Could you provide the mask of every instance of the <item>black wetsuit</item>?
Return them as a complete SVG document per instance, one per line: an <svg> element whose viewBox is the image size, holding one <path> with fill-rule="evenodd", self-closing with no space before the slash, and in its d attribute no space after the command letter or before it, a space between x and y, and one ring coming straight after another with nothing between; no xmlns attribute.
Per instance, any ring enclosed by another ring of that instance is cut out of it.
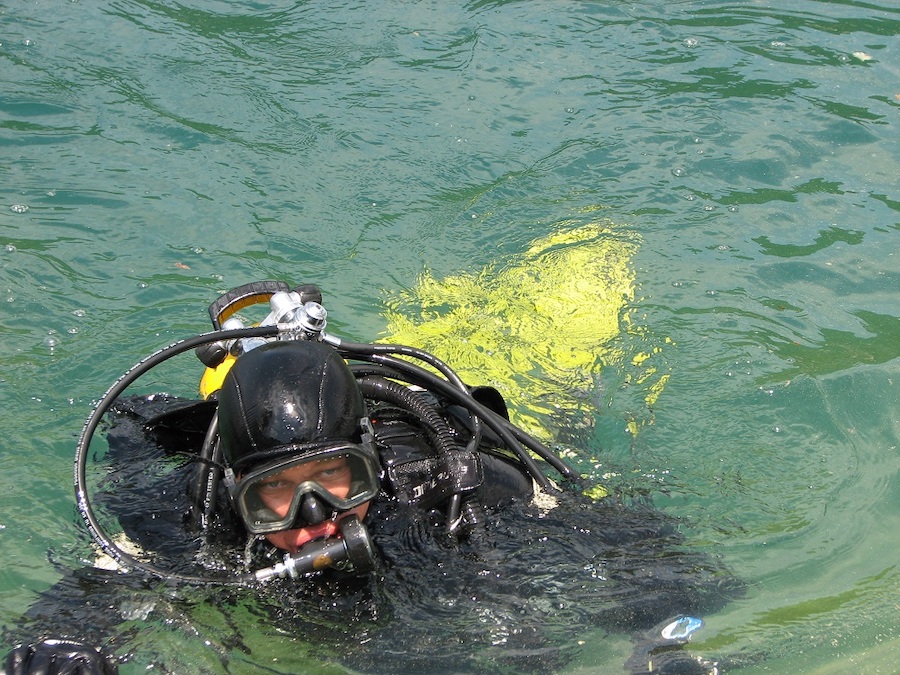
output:
<svg viewBox="0 0 900 675"><path fill-rule="evenodd" d="M646 644L639 638L659 622L681 613L703 613L715 610L739 592L739 584L704 555L686 549L674 523L657 511L608 499L596 502L570 495L561 497L554 509L535 504L531 478L516 460L492 449L486 436L480 472L473 480L468 500L479 508L480 523L462 536L447 533L445 488L434 477L439 464L422 428L403 411L384 405L370 411L386 475L382 493L372 502L365 521L379 554L376 571L363 579L332 571L301 580L279 579L256 588L226 587L180 590L169 584L95 568L73 571L37 601L17 627L6 627L4 643L29 642L40 636L70 638L117 653L144 652L143 662L163 672L228 670L241 660L266 665L265 672L292 672L298 664L275 665L269 658L286 634L315 647L315 658L371 673L553 672L577 657L585 637L605 630L638 635L639 646L629 668L649 673L647 660L663 667L675 646L651 634ZM155 563L195 573L199 564L219 575L224 567L241 571L281 554L262 544L246 549L225 508L204 536L185 530L193 503L185 488L196 465L191 462L210 410L193 420L190 405L162 398L121 401L108 432L110 468L100 488L104 508L117 516L127 537L144 551L153 551ZM154 636L172 630L192 635L209 649L189 656L142 642L142 626L153 626ZM467 437L464 418L445 408L443 412L462 441ZM174 406L187 411L178 424L152 422ZM195 662L202 657L210 660L203 668Z"/></svg>

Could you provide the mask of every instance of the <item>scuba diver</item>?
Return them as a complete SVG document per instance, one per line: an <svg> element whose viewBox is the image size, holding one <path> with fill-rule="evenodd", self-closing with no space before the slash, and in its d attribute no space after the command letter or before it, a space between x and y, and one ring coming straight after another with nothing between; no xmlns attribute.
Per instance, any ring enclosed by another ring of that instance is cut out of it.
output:
<svg viewBox="0 0 900 675"><path fill-rule="evenodd" d="M272 574L298 574L325 563L338 569L371 570L375 553L362 525L372 500L382 491L406 505L426 511L458 496L460 507L448 509L447 528L451 533L477 525L479 509L497 507L514 498L527 499L532 494L532 480L521 464L487 445L478 452L467 451L460 439L472 435L459 422L455 430L424 394L373 374L358 378L332 347L313 341L272 342L245 354L231 368L218 395L218 432L224 479L232 505L248 534L264 539L271 547L290 553L282 567L255 572L258 581ZM306 549L308 542L316 542L312 554Z"/></svg>
<svg viewBox="0 0 900 675"><path fill-rule="evenodd" d="M318 609L358 622L367 638L320 631L343 665L368 672L481 672L512 667L525 671L555 671L573 658L572 628L598 624L636 635L636 648L626 667L633 672L714 672L715 666L680 649L703 623L692 614L716 609L738 593L738 585L697 554L682 550L676 527L657 512L626 507L610 497L597 504L582 495L587 487L578 472L510 421L502 396L492 387L469 387L440 359L409 346L350 343L326 332L326 315L319 288L268 281L244 285L222 296L209 307L215 331L168 347L137 364L112 386L86 423L76 453L76 494L83 521L115 573L88 572L36 604L13 636L23 643L7 654L5 673L114 673L117 667L109 653L122 646L107 638L113 619L91 618L100 628L85 628L83 605L103 605L112 578L158 579L168 585L251 587L267 602L267 611L283 632L292 624L303 635L326 622L311 616ZM199 402L162 395L122 396L127 387L158 364L193 348L206 366ZM91 439L104 418L108 424L107 472L93 498L86 472ZM272 311L256 326L246 328L236 312L265 301ZM428 624L429 602L453 607L452 615ZM97 509L114 514L123 532L113 536ZM68 588L82 625L71 623L76 613L59 608ZM33 626L52 638L30 643L20 637ZM470 654L447 653L465 635ZM161 476L158 486L148 485L147 475ZM545 579L548 567L559 574L553 581ZM173 457L183 462L171 471Z"/></svg>

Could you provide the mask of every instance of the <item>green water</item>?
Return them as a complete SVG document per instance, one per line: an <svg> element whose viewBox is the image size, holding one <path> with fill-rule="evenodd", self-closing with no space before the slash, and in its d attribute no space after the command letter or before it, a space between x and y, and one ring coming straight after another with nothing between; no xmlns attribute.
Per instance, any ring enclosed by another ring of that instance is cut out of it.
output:
<svg viewBox="0 0 900 675"><path fill-rule="evenodd" d="M0 3L0 426L0 623L8 624L61 575L51 559L71 568L88 555L70 487L73 446L91 406L121 372L157 347L207 329L206 305L222 290L260 277L317 282L325 289L332 328L352 339L371 339L388 330L383 307L404 292L415 295L424 271L437 280L514 266L538 238L601 221L639 244L627 262L635 289L620 313L619 333L598 345L598 367L574 385L591 430L582 449L616 490L652 493L658 506L683 518L693 543L717 555L750 585L746 598L707 618L693 651L747 663L742 672L897 672L900 649L900 416L900 282L900 142L900 7L890 0L766 2L282 2L32 1ZM630 652L626 639L587 640L576 670L614 673ZM158 386L189 391L200 372L186 367ZM269 662L261 644L252 655L236 655L241 668ZM169 635L170 648L189 653L198 648Z"/></svg>

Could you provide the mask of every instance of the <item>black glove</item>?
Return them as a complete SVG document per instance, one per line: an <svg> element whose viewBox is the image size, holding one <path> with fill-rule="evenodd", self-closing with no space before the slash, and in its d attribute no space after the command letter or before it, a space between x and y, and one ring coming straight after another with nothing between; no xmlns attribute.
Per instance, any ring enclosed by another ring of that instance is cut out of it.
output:
<svg viewBox="0 0 900 675"><path fill-rule="evenodd" d="M74 641L47 639L34 644L19 646L10 651L4 662L4 675L118 675L117 665L97 649Z"/></svg>

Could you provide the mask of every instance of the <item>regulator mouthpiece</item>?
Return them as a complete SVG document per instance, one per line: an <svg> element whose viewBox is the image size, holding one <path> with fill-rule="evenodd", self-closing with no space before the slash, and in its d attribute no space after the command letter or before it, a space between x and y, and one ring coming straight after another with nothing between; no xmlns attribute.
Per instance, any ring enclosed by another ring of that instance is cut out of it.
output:
<svg viewBox="0 0 900 675"><path fill-rule="evenodd" d="M310 542L301 547L295 554L285 554L283 562L257 572L252 576L258 581L265 581L275 577L295 577L330 568L364 574L374 569L375 559L375 551L367 529L355 515L346 518L340 522L341 537L331 537Z"/></svg>

